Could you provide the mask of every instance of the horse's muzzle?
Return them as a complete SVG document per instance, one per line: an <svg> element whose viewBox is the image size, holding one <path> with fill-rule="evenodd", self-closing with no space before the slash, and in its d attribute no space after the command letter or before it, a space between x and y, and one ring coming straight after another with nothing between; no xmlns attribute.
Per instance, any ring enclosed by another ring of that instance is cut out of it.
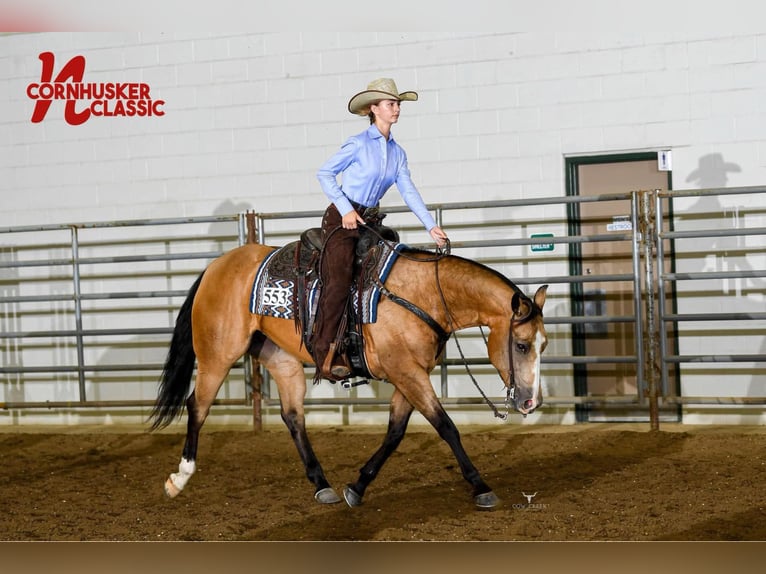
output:
<svg viewBox="0 0 766 574"><path fill-rule="evenodd" d="M536 406L535 402L533 400L529 399L530 400L525 401L523 405L524 410L528 410L531 412Z"/></svg>
<svg viewBox="0 0 766 574"><path fill-rule="evenodd" d="M538 408L542 405L542 399L540 396L538 399L530 398L525 399L521 399L515 402L515 406L517 411L524 416L531 414Z"/></svg>
<svg viewBox="0 0 766 574"><path fill-rule="evenodd" d="M525 417L533 412L542 405L543 401L542 393L538 392L536 393L532 390L525 387L519 387L512 381L508 389L508 401L512 404L514 409Z"/></svg>

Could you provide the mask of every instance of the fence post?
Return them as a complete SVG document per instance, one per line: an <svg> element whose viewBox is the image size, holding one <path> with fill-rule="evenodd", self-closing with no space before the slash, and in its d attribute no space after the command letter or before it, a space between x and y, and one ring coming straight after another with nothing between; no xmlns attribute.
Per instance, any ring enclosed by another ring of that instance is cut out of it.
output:
<svg viewBox="0 0 766 574"><path fill-rule="evenodd" d="M654 205L653 199L654 191L639 191L640 199L641 224L640 229L642 246L644 253L645 277L645 288L644 292L646 311L646 334L647 340L644 372L647 378L647 391L649 406L650 428L653 432L659 430L658 379L657 359L659 343L658 338L657 319L655 311L656 287L654 269L656 262L653 252L654 239L656 231Z"/></svg>
<svg viewBox="0 0 766 574"><path fill-rule="evenodd" d="M71 228L71 246L73 270L73 293L75 317L76 345L78 372L79 398L79 403L85 403L87 399L86 396L84 346L82 312L82 298L80 273L79 250L78 227L73 225Z"/></svg>
<svg viewBox="0 0 766 574"><path fill-rule="evenodd" d="M253 430L256 433L262 430L262 385L263 381L259 362L254 357L250 357L251 363L251 396L253 411ZM247 236L246 243L258 243L255 222L255 212L248 210L245 215L246 219Z"/></svg>

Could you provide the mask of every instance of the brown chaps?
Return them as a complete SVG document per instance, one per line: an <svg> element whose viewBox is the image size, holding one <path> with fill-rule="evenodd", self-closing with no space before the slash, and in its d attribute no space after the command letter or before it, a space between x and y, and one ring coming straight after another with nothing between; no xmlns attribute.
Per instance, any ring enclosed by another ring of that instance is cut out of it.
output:
<svg viewBox="0 0 766 574"><path fill-rule="evenodd" d="M337 357L334 362L332 356L327 356L331 349L335 354L335 342L344 334L339 332L345 325L346 308L353 277L353 267L356 245L359 235L359 229L343 229L342 224L342 217L333 203L326 209L322 222L322 231L323 251L320 268L321 289L312 339L312 352L317 368L316 380L321 376L332 378L329 372L322 371L322 367L329 358L329 364L345 364L341 357ZM361 215L366 208L358 206L357 210Z"/></svg>

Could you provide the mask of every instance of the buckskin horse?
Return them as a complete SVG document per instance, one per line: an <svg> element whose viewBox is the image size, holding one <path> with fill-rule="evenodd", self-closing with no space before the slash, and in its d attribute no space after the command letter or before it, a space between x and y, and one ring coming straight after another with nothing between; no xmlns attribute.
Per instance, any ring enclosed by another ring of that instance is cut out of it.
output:
<svg viewBox="0 0 766 574"><path fill-rule="evenodd" d="M376 321L362 325L364 357L371 377L393 384L388 426L382 445L360 470L357 481L343 488L343 497L350 507L361 505L365 491L402 440L413 410L417 409L451 448L463 476L472 488L473 503L480 509L490 509L500 502L465 452L457 428L436 396L429 375L447 338L457 330L483 325L489 329L487 340L489 358L505 385L508 405L525 416L542 405L540 363L547 341L542 312L548 285L541 286L531 299L503 275L478 262L446 253L411 249L402 251L382 283ZM304 399L307 387L304 365L313 362L294 320L254 313L249 303L258 268L277 248L259 244L247 244L229 251L212 262L196 280L179 312L151 418L153 430L167 426L180 415L185 405L188 415L186 437L178 472L172 473L164 485L167 496L177 497L195 471L199 434L217 394L233 363L249 353L269 371L279 390L281 416L293 439L318 503L329 504L342 500L330 485L313 450L305 426ZM187 395L196 360L197 370L193 392Z"/></svg>

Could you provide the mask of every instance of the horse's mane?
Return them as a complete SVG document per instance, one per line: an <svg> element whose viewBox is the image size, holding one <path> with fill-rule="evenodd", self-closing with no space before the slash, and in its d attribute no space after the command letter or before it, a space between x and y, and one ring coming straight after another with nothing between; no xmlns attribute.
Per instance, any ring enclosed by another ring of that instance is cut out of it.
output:
<svg viewBox="0 0 766 574"><path fill-rule="evenodd" d="M524 296L523 292L518 286L505 276L496 270L486 265L472 259L450 254L442 256L444 257L463 262L481 269L496 277L514 291L519 293ZM406 246L402 246L399 252L419 258L433 258L437 256L434 252L425 249Z"/></svg>

